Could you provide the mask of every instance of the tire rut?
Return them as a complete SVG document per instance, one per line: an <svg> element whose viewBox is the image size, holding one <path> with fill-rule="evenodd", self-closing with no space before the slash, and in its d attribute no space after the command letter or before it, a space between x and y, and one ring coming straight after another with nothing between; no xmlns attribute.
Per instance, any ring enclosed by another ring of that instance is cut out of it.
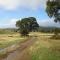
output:
<svg viewBox="0 0 60 60"><path fill-rule="evenodd" d="M22 55L24 50L30 46L36 41L36 37L34 37L20 44L20 48L19 48L15 51L11 53L9 53L7 57L1 60L20 60L21 59L21 55Z"/></svg>

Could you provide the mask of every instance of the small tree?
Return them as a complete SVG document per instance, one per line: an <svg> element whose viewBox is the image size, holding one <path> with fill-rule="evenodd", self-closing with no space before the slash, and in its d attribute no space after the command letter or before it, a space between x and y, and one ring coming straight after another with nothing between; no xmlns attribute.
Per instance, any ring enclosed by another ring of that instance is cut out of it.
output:
<svg viewBox="0 0 60 60"><path fill-rule="evenodd" d="M29 32L34 31L32 30L37 30L37 29L39 26L36 20L36 18L32 17L28 17L30 18L24 18L20 20L19 19L16 23L16 27L17 26L22 36L28 36Z"/></svg>

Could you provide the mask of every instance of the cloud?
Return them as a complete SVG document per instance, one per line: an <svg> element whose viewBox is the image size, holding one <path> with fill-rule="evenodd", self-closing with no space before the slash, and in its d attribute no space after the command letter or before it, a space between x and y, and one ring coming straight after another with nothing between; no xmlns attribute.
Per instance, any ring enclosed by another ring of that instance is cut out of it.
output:
<svg viewBox="0 0 60 60"><path fill-rule="evenodd" d="M8 10L14 10L18 8L22 8L23 7L24 8L36 10L37 9L40 7L45 7L46 5L46 1L48 0L0 0L0 8L2 8Z"/></svg>
<svg viewBox="0 0 60 60"><path fill-rule="evenodd" d="M47 19L45 20L37 20L37 22L38 22L40 26L51 27L60 27L60 23L57 22L56 24L53 19Z"/></svg>
<svg viewBox="0 0 60 60"><path fill-rule="evenodd" d="M7 10L11 10L12 8L12 10L17 8L19 5L19 0L0 0L0 8L7 9Z"/></svg>
<svg viewBox="0 0 60 60"><path fill-rule="evenodd" d="M0 24L0 28L15 28L16 26L15 27L16 21L19 19L11 19L5 22L1 22Z"/></svg>
<svg viewBox="0 0 60 60"><path fill-rule="evenodd" d="M19 19L11 19L9 23L11 25L12 24L16 24L16 21Z"/></svg>
<svg viewBox="0 0 60 60"><path fill-rule="evenodd" d="M6 25L11 28L16 27L15 25L17 20L20 20L18 19L13 19L9 20L8 23L7 21L5 25Z"/></svg>

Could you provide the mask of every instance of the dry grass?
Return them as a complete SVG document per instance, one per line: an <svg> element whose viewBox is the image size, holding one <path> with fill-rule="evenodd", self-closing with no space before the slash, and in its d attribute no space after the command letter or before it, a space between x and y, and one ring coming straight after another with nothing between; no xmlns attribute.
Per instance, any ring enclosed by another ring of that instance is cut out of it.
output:
<svg viewBox="0 0 60 60"><path fill-rule="evenodd" d="M0 35L0 48L5 48L14 44L20 43L21 42L27 39L25 38L27 37L22 37L18 34L4 34Z"/></svg>
<svg viewBox="0 0 60 60"><path fill-rule="evenodd" d="M51 36L54 34L49 34L49 33L40 33L40 32L36 32L36 33L35 32L32 32L30 33L30 36L32 36L32 37L35 36L37 41L33 45L27 48L26 50L24 50L24 53L22 54L22 59L21 60L23 59L23 60L27 60L28 59L28 60L60 60L60 40L56 40L56 39L50 39ZM16 38L18 39L20 37L18 37L18 34L17 35L13 35L14 38L11 37L5 37L8 38L8 39L3 39L3 41L8 41L9 38L9 41L12 41L13 39L16 39ZM18 37L18 38L17 37ZM1 40L0 41L1 41ZM24 58L24 59L23 59ZM18 60L19 60L19 59Z"/></svg>
<svg viewBox="0 0 60 60"><path fill-rule="evenodd" d="M14 51L18 48L20 47L20 43L21 43L27 40L29 38L25 37L21 37L20 34L0 34L0 49L3 49L1 50L0 51L0 59L6 57L7 56L9 52L13 52Z"/></svg>
<svg viewBox="0 0 60 60"><path fill-rule="evenodd" d="M42 36L41 33L34 33L33 36L37 35L37 41L29 48L29 52L32 59L30 60L60 60L60 40L52 39L49 38L53 35L49 34L51 35L43 33L42 32Z"/></svg>

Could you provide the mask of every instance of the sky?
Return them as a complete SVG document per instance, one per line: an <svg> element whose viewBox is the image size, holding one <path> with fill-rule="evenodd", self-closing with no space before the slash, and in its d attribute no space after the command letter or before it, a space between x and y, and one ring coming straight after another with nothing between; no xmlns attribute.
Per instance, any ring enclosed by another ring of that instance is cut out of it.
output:
<svg viewBox="0 0 60 60"><path fill-rule="evenodd" d="M49 18L49 17L46 12L45 10L46 8L46 1L48 0L0 0L0 28L9 28L7 27L11 28L15 27L15 25L17 20L21 20L22 18L29 17L35 17L36 18L38 23L39 23L40 26L47 26L48 27L49 26L60 27L60 23L55 23L53 20L53 18Z"/></svg>

